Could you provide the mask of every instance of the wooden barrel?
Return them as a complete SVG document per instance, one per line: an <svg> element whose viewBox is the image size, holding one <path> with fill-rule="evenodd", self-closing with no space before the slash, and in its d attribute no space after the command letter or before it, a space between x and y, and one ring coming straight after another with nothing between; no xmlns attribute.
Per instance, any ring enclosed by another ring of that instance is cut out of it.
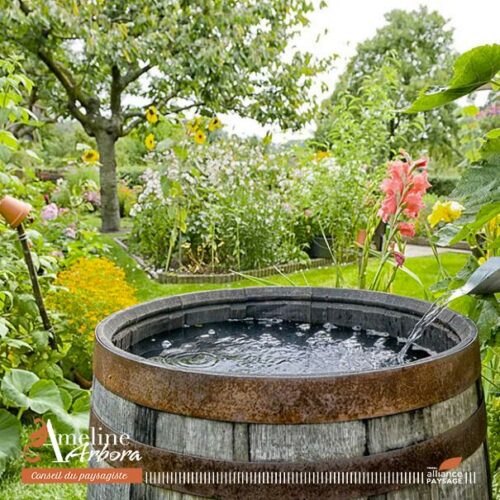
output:
<svg viewBox="0 0 500 500"><path fill-rule="evenodd" d="M404 337L430 304L382 293L310 287L270 287L215 291L177 296L142 304L113 315L97 326L91 423L95 433L111 438L107 446L93 446L104 453L91 459L91 467L139 467L144 471L142 484L96 484L88 486L88 499L191 499L200 498L245 499L441 499L484 500L490 498L487 455L485 444L485 411L480 382L480 360L477 333L473 322L447 309L432 326L419 344L437 354L405 365L357 373L285 376L267 376L207 373L194 369L167 367L128 353L129 347L144 339L188 325L247 318L279 318L285 320L373 329ZM126 444L114 443L122 435Z"/></svg>

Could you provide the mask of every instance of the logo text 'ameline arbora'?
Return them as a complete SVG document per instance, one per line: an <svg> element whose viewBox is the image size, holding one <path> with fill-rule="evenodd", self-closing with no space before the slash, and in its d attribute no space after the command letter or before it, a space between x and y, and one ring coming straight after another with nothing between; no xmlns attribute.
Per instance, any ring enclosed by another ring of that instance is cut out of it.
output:
<svg viewBox="0 0 500 500"><path fill-rule="evenodd" d="M104 460L110 462L121 461L127 458L131 461L140 461L141 457L139 451L126 449L130 439L129 435L125 433L119 435L102 433L102 428L91 427L89 434L79 433L56 433L50 420L36 419L34 423L40 423L41 427L33 432L29 437L29 442L23 449L24 458L31 463L39 462L40 457L32 452L32 448L39 448L46 444L52 447L57 462L61 463L78 458L83 462L87 462L91 458L95 458L100 461ZM62 447L74 447L63 456ZM113 450L109 448L122 448L119 450Z"/></svg>

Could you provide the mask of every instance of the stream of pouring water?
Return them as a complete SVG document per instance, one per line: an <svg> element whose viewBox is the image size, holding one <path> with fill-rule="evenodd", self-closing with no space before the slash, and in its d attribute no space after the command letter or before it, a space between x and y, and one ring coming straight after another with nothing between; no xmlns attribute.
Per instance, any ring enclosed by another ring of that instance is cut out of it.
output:
<svg viewBox="0 0 500 500"><path fill-rule="evenodd" d="M447 306L450 302L468 293L468 290L465 286L460 288L447 292L434 301L429 309L415 325L409 335L405 344L397 356L398 363L403 363L406 355L411 346L422 336L427 328L437 319L440 314Z"/></svg>
<svg viewBox="0 0 500 500"><path fill-rule="evenodd" d="M483 264L473 272L466 283L459 288L449 292L438 298L432 305L425 315L419 320L410 333L405 344L397 356L397 361L402 363L411 345L422 336L428 326L438 317L441 312L449 303L455 299L471 293L480 295L500 292L500 257L491 257Z"/></svg>

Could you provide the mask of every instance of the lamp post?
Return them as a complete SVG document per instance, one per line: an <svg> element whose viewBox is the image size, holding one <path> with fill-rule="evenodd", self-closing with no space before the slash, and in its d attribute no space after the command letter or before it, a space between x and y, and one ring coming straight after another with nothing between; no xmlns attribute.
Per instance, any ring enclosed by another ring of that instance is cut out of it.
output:
<svg viewBox="0 0 500 500"><path fill-rule="evenodd" d="M23 255L27 266L32 286L34 296L42 321L45 330L51 333L50 343L51 347L56 348L56 340L54 331L45 307L41 290L37 275L29 247L27 235L24 229L23 223L32 209L31 205L25 203L10 196L5 196L0 201L0 213L12 228L17 230L20 243L23 251Z"/></svg>

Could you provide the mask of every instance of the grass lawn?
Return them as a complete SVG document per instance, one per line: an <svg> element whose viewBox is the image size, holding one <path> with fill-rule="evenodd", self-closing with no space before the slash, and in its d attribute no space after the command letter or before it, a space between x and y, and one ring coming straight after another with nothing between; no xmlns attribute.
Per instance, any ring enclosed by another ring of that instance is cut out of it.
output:
<svg viewBox="0 0 500 500"><path fill-rule="evenodd" d="M244 279L240 281L228 284L161 284L151 279L123 249L116 244L111 236L103 235L103 239L111 248L111 258L126 271L127 281L137 289L137 298L141 302L169 295L225 288L237 288L249 286L277 285L316 286L335 287L335 268L329 267L316 269L290 274L286 276L277 275L259 279ZM436 281L438 274L438 266L433 256L409 258L405 261L405 266L419 276L426 289ZM393 293L416 298L425 299L425 291L419 284L400 270L392 288ZM465 254L449 252L441 255L442 264L451 275L455 274L464 264L467 258ZM356 287L357 272L355 263L342 267L342 274L345 281L345 287L352 288ZM467 300L461 299L453 304L454 308L460 309ZM369 268L369 275L374 272L376 264L374 261Z"/></svg>
<svg viewBox="0 0 500 500"><path fill-rule="evenodd" d="M76 460L67 464L54 463L54 457L51 448L40 452L41 460L34 464L29 464L22 459L22 457L9 464L6 472L0 482L0 500L84 500L86 497L86 484L23 484L20 480L21 469L24 467L63 468L71 467L78 468L84 467L87 465ZM29 428L30 432L34 429Z"/></svg>

